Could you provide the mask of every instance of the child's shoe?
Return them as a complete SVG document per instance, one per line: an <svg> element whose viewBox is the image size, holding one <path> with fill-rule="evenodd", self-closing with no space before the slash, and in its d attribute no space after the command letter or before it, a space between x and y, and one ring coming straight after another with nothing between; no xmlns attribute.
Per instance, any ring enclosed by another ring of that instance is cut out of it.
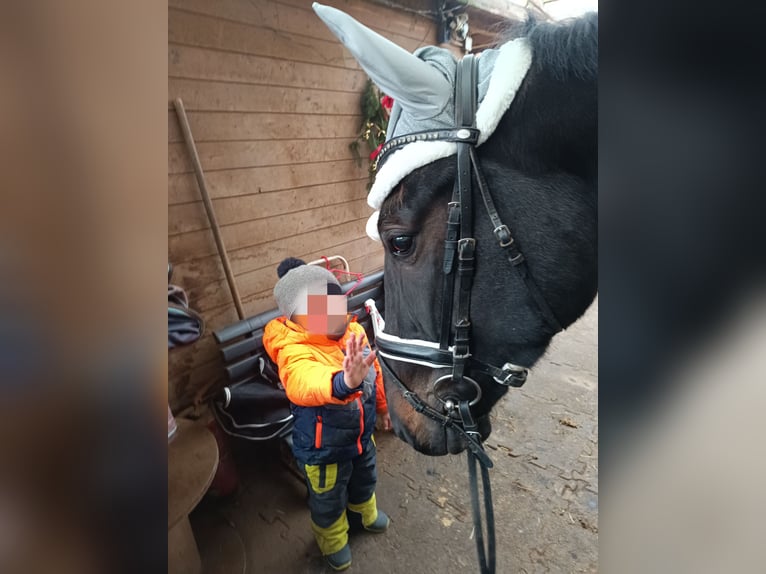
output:
<svg viewBox="0 0 766 574"><path fill-rule="evenodd" d="M352 560L351 551L348 543L337 552L324 556L327 562L335 571L341 571L350 567Z"/></svg>
<svg viewBox="0 0 766 574"><path fill-rule="evenodd" d="M390 523L390 519L383 511L378 509L377 514L377 518L372 524L364 526L365 530L375 533L381 533L386 531Z"/></svg>

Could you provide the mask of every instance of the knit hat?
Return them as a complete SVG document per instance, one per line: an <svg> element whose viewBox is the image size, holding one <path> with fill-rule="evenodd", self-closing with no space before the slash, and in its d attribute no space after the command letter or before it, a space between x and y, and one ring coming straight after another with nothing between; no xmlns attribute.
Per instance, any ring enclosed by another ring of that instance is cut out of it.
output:
<svg viewBox="0 0 766 574"><path fill-rule="evenodd" d="M296 314L307 314L307 295L342 294L339 282L333 273L327 269L311 265L307 265L303 260L295 258L287 258L278 265L277 273L280 278L274 288L273 294L280 312L285 316L289 318Z"/></svg>

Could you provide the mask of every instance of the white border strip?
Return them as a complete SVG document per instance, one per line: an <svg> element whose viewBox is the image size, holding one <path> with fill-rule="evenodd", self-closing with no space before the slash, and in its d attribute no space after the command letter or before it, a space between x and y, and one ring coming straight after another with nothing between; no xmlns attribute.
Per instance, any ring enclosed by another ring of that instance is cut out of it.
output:
<svg viewBox="0 0 766 574"><path fill-rule="evenodd" d="M382 339L394 344L404 344L424 348L431 350L439 350L439 344L435 342L417 339L405 339L384 332L385 323L376 306L375 300L371 298L366 300L364 304L372 319L373 328L376 339ZM407 358L391 355L378 349L378 353L383 356L392 360L417 364L433 368L450 368L450 367L433 363L423 360ZM447 348L449 352L453 352L453 346Z"/></svg>
<svg viewBox="0 0 766 574"><path fill-rule="evenodd" d="M414 364L427 367L433 369L451 369L451 366L442 365L433 363L427 361L419 360L392 355L388 353L378 350L378 355L382 356L386 358L394 361L407 363Z"/></svg>

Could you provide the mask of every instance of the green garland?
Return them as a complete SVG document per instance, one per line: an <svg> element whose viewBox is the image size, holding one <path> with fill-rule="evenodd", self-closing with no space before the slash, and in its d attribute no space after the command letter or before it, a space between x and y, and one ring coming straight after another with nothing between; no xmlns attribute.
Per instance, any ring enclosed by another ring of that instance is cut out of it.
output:
<svg viewBox="0 0 766 574"><path fill-rule="evenodd" d="M368 157L370 161L368 170L369 180L366 189L370 189L374 180L374 159L380 146L385 142L386 132L390 109L385 108L382 102L387 100L390 104L391 99L381 92L369 78L360 99L362 119L357 137L349 146L359 168L362 164L362 155L360 147L364 141L368 150Z"/></svg>

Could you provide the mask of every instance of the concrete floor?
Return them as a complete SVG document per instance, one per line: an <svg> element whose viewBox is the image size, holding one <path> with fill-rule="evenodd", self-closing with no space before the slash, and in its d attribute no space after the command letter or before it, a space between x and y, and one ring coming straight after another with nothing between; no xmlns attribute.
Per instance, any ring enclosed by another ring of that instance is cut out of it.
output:
<svg viewBox="0 0 766 574"><path fill-rule="evenodd" d="M493 431L485 445L496 466L490 471L495 511L498 573L596 572L598 561L598 497L597 342L598 308L597 300L580 320L556 338L521 390L512 389L497 405L493 413ZM349 571L358 574L410 574L479 572L474 540L465 455L430 457L421 455L389 433L377 433L379 478L377 494L379 506L391 516L391 528L384 534L357 533L351 536L353 563ZM191 516L206 573L318 574L333 571L325 566L311 534L303 484L280 463L279 450L272 445L238 444L233 446L240 476L240 490L227 500L204 499Z"/></svg>

